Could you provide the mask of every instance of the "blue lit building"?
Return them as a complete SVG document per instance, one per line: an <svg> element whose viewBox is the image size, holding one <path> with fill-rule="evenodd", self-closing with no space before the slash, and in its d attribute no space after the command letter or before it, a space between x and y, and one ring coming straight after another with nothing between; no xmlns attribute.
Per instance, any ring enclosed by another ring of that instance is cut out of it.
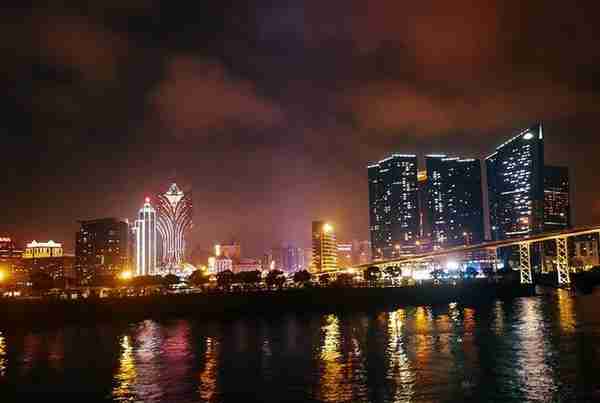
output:
<svg viewBox="0 0 600 403"><path fill-rule="evenodd" d="M544 142L542 125L538 124L521 131L497 148L495 152L485 159L487 172L491 235L493 240L500 240L515 237L519 237L543 231L544 227Z"/></svg>
<svg viewBox="0 0 600 403"><path fill-rule="evenodd" d="M484 240L483 206L482 191L481 162L476 159L449 158L444 155L426 155L425 160L427 176L424 209L423 214L428 218L424 221L429 223L431 243L434 249L479 243Z"/></svg>
<svg viewBox="0 0 600 403"><path fill-rule="evenodd" d="M368 166L370 222L370 230L373 259L391 258L403 254L414 253L419 234L420 221L419 214L417 170L417 155L393 154L391 156Z"/></svg>

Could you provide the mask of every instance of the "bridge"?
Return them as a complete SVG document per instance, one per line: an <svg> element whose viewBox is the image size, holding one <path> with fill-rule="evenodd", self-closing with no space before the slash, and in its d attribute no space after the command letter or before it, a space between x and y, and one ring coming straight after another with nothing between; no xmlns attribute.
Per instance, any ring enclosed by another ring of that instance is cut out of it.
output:
<svg viewBox="0 0 600 403"><path fill-rule="evenodd" d="M531 244L554 240L556 242L558 282L559 285L570 285L570 274L567 238L583 235L594 234L600 234L600 225L587 226L578 227L560 231L543 233L499 241L493 241L438 250L420 254L403 255L393 259L377 261L355 267L361 269L373 266L381 269L390 266L405 266L418 264L429 261L434 258L480 251L490 251L497 257L497 249L514 246L519 246L519 260L520 282L524 284L533 284L531 261Z"/></svg>

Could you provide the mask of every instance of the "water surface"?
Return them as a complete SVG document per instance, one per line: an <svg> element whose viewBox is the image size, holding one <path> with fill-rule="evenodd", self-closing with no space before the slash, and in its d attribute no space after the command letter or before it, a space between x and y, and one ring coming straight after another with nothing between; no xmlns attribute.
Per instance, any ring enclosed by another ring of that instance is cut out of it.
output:
<svg viewBox="0 0 600 403"><path fill-rule="evenodd" d="M155 321L35 330L0 329L0 395L3 401L33 399L32 394L55 394L59 402L81 397L82 401L207 402L282 402L286 401L361 402L537 402L600 401L600 293L576 297L567 291L544 290L543 295L477 306L448 305L432 307L410 307L389 311L362 313L288 315L268 318L248 318L224 321L185 320Z"/></svg>

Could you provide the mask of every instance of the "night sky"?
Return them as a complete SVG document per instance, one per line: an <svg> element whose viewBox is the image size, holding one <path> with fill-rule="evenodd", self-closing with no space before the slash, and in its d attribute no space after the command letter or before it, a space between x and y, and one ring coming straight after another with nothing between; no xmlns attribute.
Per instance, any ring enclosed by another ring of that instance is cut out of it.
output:
<svg viewBox="0 0 600 403"><path fill-rule="evenodd" d="M80 1L35 2L12 1L17 7L0 12L2 143L4 183L0 196L0 233L25 241L54 239L73 249L77 220L113 216L133 219L145 196L166 190L171 179L193 192L195 214L190 243L207 249L215 240L239 239L244 255L258 255L278 242L309 244L311 219L327 218L335 223L340 239L368 238L366 163L393 152L414 153L442 152L464 156L485 156L518 129L541 119L545 124L547 162L571 166L576 224L600 223L598 112L600 108L600 27L593 1L561 2L542 0L464 0L444 1L356 0L190 1L104 0L85 5Z"/></svg>

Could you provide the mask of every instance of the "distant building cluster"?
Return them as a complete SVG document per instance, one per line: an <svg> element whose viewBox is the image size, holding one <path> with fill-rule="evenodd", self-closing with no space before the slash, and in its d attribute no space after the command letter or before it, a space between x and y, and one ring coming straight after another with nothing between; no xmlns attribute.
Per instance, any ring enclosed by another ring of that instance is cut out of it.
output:
<svg viewBox="0 0 600 403"><path fill-rule="evenodd" d="M547 166L544 161L544 140L542 124L522 130L502 144L490 155L485 158L485 176L487 180L487 188L485 192L480 159L452 157L442 154L425 156L425 170L418 171L418 157L414 154L394 154L376 163L368 165L370 233L373 259L387 259L403 255L465 245L480 243L486 239L499 240L542 232L570 228L570 196L568 168ZM489 234L486 238L486 219L489 219ZM484 200L489 204L489 211L486 215Z"/></svg>

